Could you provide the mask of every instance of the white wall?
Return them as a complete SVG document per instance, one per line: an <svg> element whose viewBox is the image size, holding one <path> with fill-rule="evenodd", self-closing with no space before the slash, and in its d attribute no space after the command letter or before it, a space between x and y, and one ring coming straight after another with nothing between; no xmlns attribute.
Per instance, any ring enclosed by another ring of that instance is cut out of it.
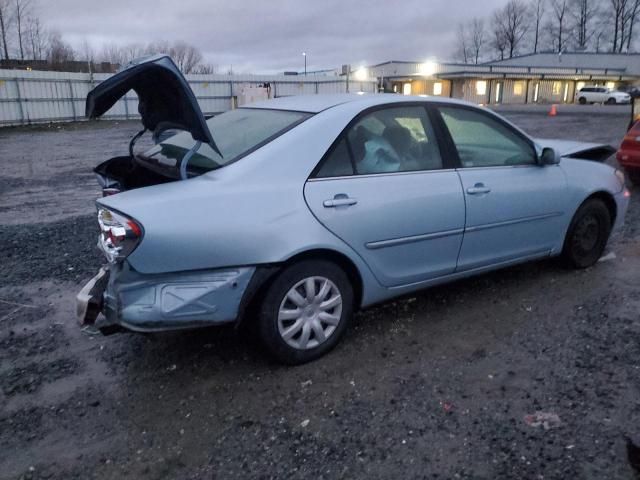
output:
<svg viewBox="0 0 640 480"><path fill-rule="evenodd" d="M0 70L0 125L20 125L34 123L84 120L86 95L92 88L111 75L61 72L11 70ZM234 97L240 97L243 87L262 83L270 83L272 97L308 94L343 93L347 91L346 78L336 76L232 75L186 75L205 115L231 109ZM102 117L108 119L137 118L137 96L131 91L127 96L116 103L112 109ZM373 93L377 91L375 78L365 81L349 81L349 92L363 91Z"/></svg>

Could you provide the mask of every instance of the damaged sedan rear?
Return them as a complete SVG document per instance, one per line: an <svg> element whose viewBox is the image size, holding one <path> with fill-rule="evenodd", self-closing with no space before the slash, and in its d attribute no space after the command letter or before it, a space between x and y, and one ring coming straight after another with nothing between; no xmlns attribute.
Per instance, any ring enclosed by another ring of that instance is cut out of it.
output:
<svg viewBox="0 0 640 480"><path fill-rule="evenodd" d="M355 310L437 284L534 259L558 256L574 268L593 266L603 252L612 231L622 224L628 201L623 174L600 161L612 153L607 146L531 139L516 127L490 111L456 100L388 95L322 95L276 99L233 110L206 120L187 82L169 58L160 56L138 61L99 85L87 97L87 115L94 118L103 114L130 89L136 91L144 129L129 144L129 154L108 160L95 169L105 196L97 201L101 248L108 262L78 295L78 313L82 324L94 324L105 332L115 329L149 332L249 321L273 356L286 363L303 363L323 355L338 343ZM135 141L148 130L157 144L146 152L135 152ZM166 139L168 130L182 131Z"/></svg>

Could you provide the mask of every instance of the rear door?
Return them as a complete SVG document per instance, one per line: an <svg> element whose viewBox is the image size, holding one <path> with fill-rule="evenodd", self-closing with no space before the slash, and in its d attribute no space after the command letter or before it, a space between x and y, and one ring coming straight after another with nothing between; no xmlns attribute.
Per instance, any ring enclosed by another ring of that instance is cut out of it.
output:
<svg viewBox="0 0 640 480"><path fill-rule="evenodd" d="M438 109L458 155L459 166L458 171L462 184L466 201L466 217L465 232L457 267L458 271L474 269L519 259L531 258L547 254L557 245L563 234L567 187L565 175L558 165L541 166L537 162L535 147L530 140L506 123L489 113L473 107L442 105Z"/></svg>
<svg viewBox="0 0 640 480"><path fill-rule="evenodd" d="M464 229L465 207L460 180L455 170L444 162L432 123L423 104L396 104L361 114L348 126L322 160L305 186L304 193L309 207L321 223L351 246L367 263L381 284L390 287L418 282L454 272Z"/></svg>

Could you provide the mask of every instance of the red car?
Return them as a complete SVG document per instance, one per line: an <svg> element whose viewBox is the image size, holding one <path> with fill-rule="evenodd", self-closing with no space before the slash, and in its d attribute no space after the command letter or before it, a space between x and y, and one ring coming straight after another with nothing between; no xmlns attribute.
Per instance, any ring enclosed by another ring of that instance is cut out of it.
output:
<svg viewBox="0 0 640 480"><path fill-rule="evenodd" d="M640 121L639 119L626 134L620 147L617 152L616 157L619 163L625 170L632 183L636 185L640 185Z"/></svg>

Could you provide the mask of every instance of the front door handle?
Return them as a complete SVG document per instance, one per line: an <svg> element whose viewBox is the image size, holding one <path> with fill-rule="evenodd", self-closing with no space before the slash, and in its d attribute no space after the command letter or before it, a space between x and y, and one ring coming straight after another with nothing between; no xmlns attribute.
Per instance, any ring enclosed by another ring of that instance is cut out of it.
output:
<svg viewBox="0 0 640 480"><path fill-rule="evenodd" d="M348 195L344 194L336 194L333 199L325 200L322 205L326 208L334 208L344 206L349 206L357 204L357 200L353 198L348 197Z"/></svg>
<svg viewBox="0 0 640 480"><path fill-rule="evenodd" d="M467 193L471 195L483 194L490 193L491 189L483 184L484 183L477 183L472 187L466 189Z"/></svg>

